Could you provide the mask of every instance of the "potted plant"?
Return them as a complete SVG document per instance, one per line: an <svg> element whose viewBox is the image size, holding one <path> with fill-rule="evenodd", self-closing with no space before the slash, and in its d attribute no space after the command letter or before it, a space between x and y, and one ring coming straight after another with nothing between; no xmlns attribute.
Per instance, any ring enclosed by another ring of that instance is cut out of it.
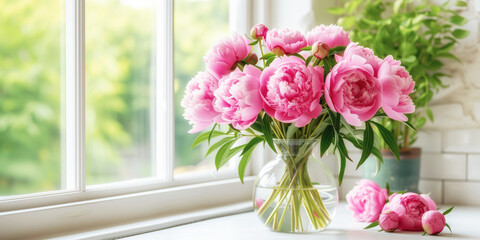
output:
<svg viewBox="0 0 480 240"><path fill-rule="evenodd" d="M371 158L364 166L364 177L375 180L384 188L387 181L393 191L400 191L405 190L418 192L418 186L420 170L420 161L421 149L411 146L417 139L416 132L409 127L413 125L416 129L420 129L428 120L433 121L434 117L428 104L436 91L447 86L442 81L442 77L452 77L442 70L445 58L461 62L451 51L457 40L468 36L469 32L458 27L466 24L467 20L451 9L449 0L440 6L427 1L398 0L392 1L362 0L346 0L343 7L329 8L330 13L343 16L338 19L338 23L349 31L353 41L361 44L374 50L375 54L381 58L390 55L399 60L411 75L415 83L416 91L410 95L413 102L417 109L414 113L407 114L409 124L401 124L388 118L381 119L381 124L391 131L400 151L400 157L401 161L397 162L390 151L385 149L386 145L384 141L379 141L379 147L382 151L384 161L381 170L377 173L375 163ZM466 7L465 1L457 1L453 4L458 8ZM385 112L392 110L383 108Z"/></svg>
<svg viewBox="0 0 480 240"><path fill-rule="evenodd" d="M204 58L207 71L198 73L188 84L181 104L185 109L184 117L193 125L190 134L209 129L197 137L193 146L213 140L206 154L216 153L215 164L218 170L237 154L241 157L238 167L239 176L242 181L253 150L262 142L277 153L277 157L261 170L255 183L253 206L259 218L268 229L284 232L315 232L326 228L334 216L338 196L335 181L321 161L313 157L313 149L319 146L322 157L327 151L334 152L339 161L338 181L341 185L347 162L350 158L345 143L350 142L363 152L359 167L371 153L376 156L379 163L383 160L379 149L374 145L375 139L382 139L397 157L398 149L393 136L378 120L391 117L398 120L415 107L408 96L414 89L399 93L402 98L395 103L387 101L392 96L384 96L382 89L395 72L389 71L380 72L382 68L398 67L399 63L390 56L382 59L374 55L372 51L350 41L348 33L338 26L317 26L305 36L298 31L287 29L268 29L262 24L253 27L250 38L235 33L213 45ZM385 114L381 109L397 107L400 102L411 105L408 109L396 109ZM408 73L403 69L405 85L413 86L413 82ZM260 55L260 62L253 50L254 46Z"/></svg>

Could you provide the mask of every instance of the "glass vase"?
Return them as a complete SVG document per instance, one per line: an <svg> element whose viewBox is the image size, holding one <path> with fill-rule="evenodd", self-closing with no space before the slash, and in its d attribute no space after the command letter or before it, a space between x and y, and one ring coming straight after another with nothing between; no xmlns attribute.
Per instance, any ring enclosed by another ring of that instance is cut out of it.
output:
<svg viewBox="0 0 480 240"><path fill-rule="evenodd" d="M277 151L277 155L275 159L264 166L260 172L255 182L255 188L253 196L254 209L259 219L263 222L266 227L274 231L285 232L317 232L326 228L330 223L334 217L338 201L338 194L335 180L332 174L326 166L318 159L313 156L313 150L317 148L318 140L301 140L297 139L279 140L274 140Z"/></svg>

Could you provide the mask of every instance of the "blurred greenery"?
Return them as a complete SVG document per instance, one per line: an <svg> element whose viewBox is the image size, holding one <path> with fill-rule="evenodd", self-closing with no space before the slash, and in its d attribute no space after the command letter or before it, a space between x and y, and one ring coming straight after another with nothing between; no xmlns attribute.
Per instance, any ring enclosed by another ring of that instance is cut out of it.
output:
<svg viewBox="0 0 480 240"><path fill-rule="evenodd" d="M11 195L61 189L63 160L62 142L64 137L62 113L65 72L65 0L0 0L0 71L0 195ZM150 158L150 82L154 77L155 20L156 14L153 0L86 0L86 162L87 184L95 184L151 176L152 172ZM175 128L175 167L194 166L203 160L201 149L189 150L195 136L187 133L190 126L182 117L183 111L179 103L183 95L186 84L197 72L204 69L203 56L214 41L228 34L228 0L175 0L174 6Z"/></svg>
<svg viewBox="0 0 480 240"><path fill-rule="evenodd" d="M174 5L174 63L175 69L174 73L175 81L175 143L176 147L175 152L175 166L178 167L185 165L194 165L202 160L202 157L206 151L200 148L190 149L191 145L198 134L190 134L186 133L191 127L182 115L184 111L180 104L180 102L183 97L187 82L199 71L204 71L204 64L203 57L214 42L228 35L229 8L228 1L222 0L199 1L185 0L175 0ZM213 162L210 163L213 169Z"/></svg>

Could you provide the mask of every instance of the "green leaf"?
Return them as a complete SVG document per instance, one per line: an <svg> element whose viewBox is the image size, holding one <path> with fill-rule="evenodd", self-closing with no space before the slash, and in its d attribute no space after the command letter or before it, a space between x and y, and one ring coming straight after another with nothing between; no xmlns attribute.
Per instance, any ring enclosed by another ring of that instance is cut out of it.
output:
<svg viewBox="0 0 480 240"><path fill-rule="evenodd" d="M227 142L232 140L236 138L232 136L233 137L227 137L222 139L210 146L205 155L205 157L206 157L219 148L224 144Z"/></svg>
<svg viewBox="0 0 480 240"><path fill-rule="evenodd" d="M455 60L460 63L461 63L461 60L451 53L449 52L442 52L438 54L437 53L437 57L446 58L454 59Z"/></svg>
<svg viewBox="0 0 480 240"><path fill-rule="evenodd" d="M441 61L435 60L434 59L431 63L426 66L426 68L434 71L437 70L441 69L444 65Z"/></svg>
<svg viewBox="0 0 480 240"><path fill-rule="evenodd" d="M288 139L292 138L292 137L298 129L293 122L292 125L291 123L287 130L286 137Z"/></svg>
<svg viewBox="0 0 480 240"><path fill-rule="evenodd" d="M380 133L383 139L390 149L397 159L399 161L400 161L399 154L398 146L394 137L393 136L392 132L387 129L378 123L373 121L370 123L372 123L376 126Z"/></svg>
<svg viewBox="0 0 480 240"><path fill-rule="evenodd" d="M323 156L324 154L328 149L331 144L334 137L334 130L332 126L330 124L324 131L321 136L320 149L320 156Z"/></svg>
<svg viewBox="0 0 480 240"><path fill-rule="evenodd" d="M253 46L257 44L258 42L258 40L255 41L250 43L247 45Z"/></svg>
<svg viewBox="0 0 480 240"><path fill-rule="evenodd" d="M388 181L386 181L386 183L387 195L390 195L391 191L390 193L390 189ZM387 200L388 202L388 199Z"/></svg>
<svg viewBox="0 0 480 240"><path fill-rule="evenodd" d="M346 159L344 155L340 153L339 156L340 154L340 166L339 173L338 177L339 185L341 185L343 180L344 175L346 166Z"/></svg>
<svg viewBox="0 0 480 240"><path fill-rule="evenodd" d="M346 47L344 46L336 46L338 47L331 48L329 51L328 57L329 56L334 56L332 55L340 53L344 52Z"/></svg>
<svg viewBox="0 0 480 240"><path fill-rule="evenodd" d="M373 222L364 228L365 229L369 229L375 227L379 225L379 223L380 222L376 221L374 222Z"/></svg>
<svg viewBox="0 0 480 240"><path fill-rule="evenodd" d="M396 15L399 11L399 10L404 3L404 1L402 0L396 0L393 6L393 11Z"/></svg>
<svg viewBox="0 0 480 240"><path fill-rule="evenodd" d="M338 22L338 25L343 26L345 30L351 29L354 25L355 27L355 17L353 16L348 16L340 18L339 18L337 22Z"/></svg>
<svg viewBox="0 0 480 240"><path fill-rule="evenodd" d="M231 149L232 145L236 142L237 139L233 139L225 143L218 151L215 158L215 165L217 170L228 162L229 159L226 158Z"/></svg>
<svg viewBox="0 0 480 240"><path fill-rule="evenodd" d="M228 154L227 153L226 159L230 159L243 149L246 145L247 144L243 144L241 145L231 149Z"/></svg>
<svg viewBox="0 0 480 240"><path fill-rule="evenodd" d="M457 25L462 26L469 22L468 21L467 19L461 16L457 15L454 15L450 17L450 22Z"/></svg>
<svg viewBox="0 0 480 240"><path fill-rule="evenodd" d="M337 147L342 155L344 155L348 160L352 161L353 160L349 157L348 152L346 148L345 144L342 137L338 136L337 141Z"/></svg>
<svg viewBox="0 0 480 240"><path fill-rule="evenodd" d="M451 228L448 223L445 223L445 225L449 230L451 234L453 233L451 229Z"/></svg>
<svg viewBox="0 0 480 240"><path fill-rule="evenodd" d="M303 60L304 62L305 60L305 58L301 55L297 53L293 53L295 54L290 54L287 56L295 56Z"/></svg>
<svg viewBox="0 0 480 240"><path fill-rule="evenodd" d="M249 127L251 128L258 132L262 132L263 126L261 120L260 122L260 118L256 118L258 119Z"/></svg>
<svg viewBox="0 0 480 240"><path fill-rule="evenodd" d="M259 137L254 137L256 138L251 139L246 145L242 153L240 154L243 155L244 155L253 148L254 149L256 145L263 141L263 139Z"/></svg>
<svg viewBox="0 0 480 240"><path fill-rule="evenodd" d="M327 11L332 14L337 15L343 14L345 13L345 9L340 7L331 7L333 8L328 8Z"/></svg>
<svg viewBox="0 0 480 240"><path fill-rule="evenodd" d="M429 108L427 107L425 108L426 112L427 116L428 116L429 120L433 122L434 120L434 118L432 110Z"/></svg>
<svg viewBox="0 0 480 240"><path fill-rule="evenodd" d="M272 53L268 53L264 54L262 58L260 59L265 59L266 60L272 58L274 58L276 55L275 54L271 52Z"/></svg>
<svg viewBox="0 0 480 240"><path fill-rule="evenodd" d="M192 149L203 142L208 140L209 136L210 136L210 132L205 132L201 134L194 140L194 141L191 147ZM216 137L221 135L225 135L226 133L219 131L213 131L213 134L212 132L211 137Z"/></svg>
<svg viewBox="0 0 480 240"><path fill-rule="evenodd" d="M416 129L412 124L407 121L406 122L402 122L403 124L407 126L411 129L416 132L417 130Z"/></svg>
<svg viewBox="0 0 480 240"><path fill-rule="evenodd" d="M469 35L469 31L464 30L460 29L457 29L452 32L452 34L453 36L459 39L462 39L468 36Z"/></svg>
<svg viewBox="0 0 480 240"><path fill-rule="evenodd" d="M448 52L452 49L456 42L457 41L452 41L448 43L447 43L439 48L438 50L444 52Z"/></svg>
<svg viewBox="0 0 480 240"><path fill-rule="evenodd" d="M308 57L307 58L305 62L305 64L307 67L313 58L313 55L311 55Z"/></svg>
<svg viewBox="0 0 480 240"><path fill-rule="evenodd" d="M308 46L300 49L303 51L309 51L313 48L310 46Z"/></svg>
<svg viewBox="0 0 480 240"><path fill-rule="evenodd" d="M272 121L271 117L267 114L265 113L263 118L264 132L265 139L268 144L272 150L277 154L276 149L273 142L273 135L271 127L271 123Z"/></svg>
<svg viewBox="0 0 480 240"><path fill-rule="evenodd" d="M240 162L239 163L238 170L238 174L240 179L243 185L244 181L244 176L246 168L251 158L251 156L253 152L254 148L252 148L243 154L243 155Z"/></svg>
<svg viewBox="0 0 480 240"><path fill-rule="evenodd" d="M454 206L451 207L445 211L444 210L443 215L447 215L448 214L453 210Z"/></svg>
<svg viewBox="0 0 480 240"><path fill-rule="evenodd" d="M402 57L402 62L411 63L415 62L417 59L418 58L414 55L410 55L410 56L403 58Z"/></svg>
<svg viewBox="0 0 480 240"><path fill-rule="evenodd" d="M213 131L214 133L216 126L217 128L217 125L219 124L215 123L211 130L209 135L208 138L208 144L210 144L210 141L212 137Z"/></svg>
<svg viewBox="0 0 480 240"><path fill-rule="evenodd" d="M276 59L273 57L271 58L269 58L266 62L266 67L267 67Z"/></svg>
<svg viewBox="0 0 480 240"><path fill-rule="evenodd" d="M374 142L374 135L373 130L368 120L365 124L366 128L365 128L364 132L363 149L361 157L357 165L356 169L358 170L358 169L366 160L370 155L371 154Z"/></svg>
<svg viewBox="0 0 480 240"><path fill-rule="evenodd" d="M430 6L431 11L434 16L437 16L442 10L442 8L441 7L436 5L431 5L433 6Z"/></svg>
<svg viewBox="0 0 480 240"><path fill-rule="evenodd" d="M456 1L455 4L455 6L462 7L467 7L467 3L463 1Z"/></svg>

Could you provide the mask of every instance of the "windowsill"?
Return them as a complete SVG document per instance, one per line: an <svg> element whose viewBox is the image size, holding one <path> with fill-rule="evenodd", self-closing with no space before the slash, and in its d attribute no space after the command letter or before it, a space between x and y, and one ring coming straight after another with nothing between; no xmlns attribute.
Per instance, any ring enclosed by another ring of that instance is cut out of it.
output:
<svg viewBox="0 0 480 240"><path fill-rule="evenodd" d="M58 237L52 239L57 240L78 239L76 240L85 239L94 239L117 238L123 236L131 236L137 234L136 236L141 236L142 233L150 232L173 227L186 224L190 223L232 215L232 216L236 216L235 214L243 213L252 211L252 205L251 201L250 201L203 210L180 214L176 214L154 219L108 228L92 231Z"/></svg>
<svg viewBox="0 0 480 240"><path fill-rule="evenodd" d="M151 191L77 202L20 210L0 212L0 239L25 239L63 236L67 234L73 234L82 233L74 239L102 239L114 236L119 237L126 236L191 222L186 220L192 218L192 213L199 214L193 220L198 220L247 211L244 207L235 206L232 210L221 209L217 211L203 210L245 202L251 198L255 176L247 176L243 184L237 179L230 179L162 189ZM147 221L145 226L137 225L146 220L163 218L159 223ZM99 231L92 231L96 229L103 229Z"/></svg>
<svg viewBox="0 0 480 240"><path fill-rule="evenodd" d="M123 226L100 231L68 236L58 239L108 238L127 236L143 231L145 233L124 238L129 240L144 239L174 239L178 240L187 239L207 239L211 240L220 239L291 239L294 234L278 233L265 229L251 210L251 202L238 204L185 214L167 217ZM446 218L453 231L453 235L449 233L447 228L437 236L422 236L422 232L397 232L393 233L378 232L378 227L368 230L363 230L367 223L356 222L351 216L351 212L347 208L345 203L340 203L335 218L328 228L320 233L306 234L296 234L295 239L330 239L421 239L442 237L448 239L477 239L480 235L480 230L477 225L477 218L480 214L480 207L464 206L457 206ZM177 226L189 222L190 224ZM164 229L155 231L153 229ZM446 205L442 209L447 209Z"/></svg>

